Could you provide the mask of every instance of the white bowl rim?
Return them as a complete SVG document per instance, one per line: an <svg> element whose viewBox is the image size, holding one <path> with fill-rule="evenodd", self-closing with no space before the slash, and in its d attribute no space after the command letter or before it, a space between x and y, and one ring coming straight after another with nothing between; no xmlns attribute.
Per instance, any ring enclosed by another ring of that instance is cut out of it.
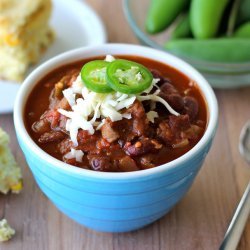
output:
<svg viewBox="0 0 250 250"><path fill-rule="evenodd" d="M14 122L17 135L26 143L31 151L42 159L48 162L50 166L68 174L81 177L85 176L91 178L116 180L142 178L150 175L159 174L171 169L176 168L198 153L200 149L203 149L209 140L213 138L217 126L218 118L218 104L214 93L210 85L200 73L186 62L166 52L139 45L117 43L110 43L108 44L96 45L79 48L63 53L47 61L34 70L23 82L16 98L14 109ZM207 103L208 115L209 116L206 130L203 136L197 144L189 151L180 157L172 161L154 168L129 172L102 172L84 169L69 165L51 156L40 148L32 139L25 128L23 116L25 104L28 96L33 88L30 88L34 82L36 83L46 74L57 68L70 62L75 62L81 59L108 54L113 50L120 51L116 53L112 52L113 55L134 55L157 60L157 58L163 58L168 61L165 63L175 68L181 72L195 80ZM151 54L151 56L147 56L147 54ZM84 56L89 54L89 56Z"/></svg>

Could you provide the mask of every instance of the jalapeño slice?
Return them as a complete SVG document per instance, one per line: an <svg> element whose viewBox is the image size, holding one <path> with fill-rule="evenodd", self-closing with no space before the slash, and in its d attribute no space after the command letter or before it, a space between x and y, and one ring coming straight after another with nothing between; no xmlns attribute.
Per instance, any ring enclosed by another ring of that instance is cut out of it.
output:
<svg viewBox="0 0 250 250"><path fill-rule="evenodd" d="M81 72L81 77L83 82L88 89L98 93L108 93L113 91L111 87L107 84L106 75L106 71L107 67L110 63L106 61L100 60L95 60L87 63L82 67Z"/></svg>
<svg viewBox="0 0 250 250"><path fill-rule="evenodd" d="M110 87L116 91L127 94L137 94L142 92L151 86L153 78L152 74L147 68L142 65L138 63L127 60L122 59L118 59L108 64L107 71L106 70L107 81Z"/></svg>

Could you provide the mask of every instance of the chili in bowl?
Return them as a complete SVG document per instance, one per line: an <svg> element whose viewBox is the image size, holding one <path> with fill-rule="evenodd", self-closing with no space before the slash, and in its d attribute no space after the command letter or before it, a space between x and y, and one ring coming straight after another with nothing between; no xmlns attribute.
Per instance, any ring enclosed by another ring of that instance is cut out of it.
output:
<svg viewBox="0 0 250 250"><path fill-rule="evenodd" d="M107 44L93 47L79 49L65 53L46 62L32 73L23 84L16 101L14 113L15 126L19 142L27 161L40 188L61 211L79 223L96 230L114 232L121 232L133 230L145 226L166 214L183 196L187 192L200 168L211 145L217 125L217 103L212 89L203 77L189 65L175 57L157 50L135 45L115 44Z"/></svg>

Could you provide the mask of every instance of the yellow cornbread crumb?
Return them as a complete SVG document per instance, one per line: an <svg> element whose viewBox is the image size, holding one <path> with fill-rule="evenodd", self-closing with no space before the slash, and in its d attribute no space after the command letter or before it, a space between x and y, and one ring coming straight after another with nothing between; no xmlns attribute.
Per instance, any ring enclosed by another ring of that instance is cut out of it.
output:
<svg viewBox="0 0 250 250"><path fill-rule="evenodd" d="M6 132L4 132L0 127L0 192L4 193L5 194L9 192L10 190L14 193L18 193L21 191L22 187L22 179L21 170L17 164L12 153L11 152L9 146L8 148L9 141L9 137Z"/></svg>
<svg viewBox="0 0 250 250"><path fill-rule="evenodd" d="M15 233L15 230L10 227L6 219L2 219L0 222L0 242L6 241L10 240Z"/></svg>

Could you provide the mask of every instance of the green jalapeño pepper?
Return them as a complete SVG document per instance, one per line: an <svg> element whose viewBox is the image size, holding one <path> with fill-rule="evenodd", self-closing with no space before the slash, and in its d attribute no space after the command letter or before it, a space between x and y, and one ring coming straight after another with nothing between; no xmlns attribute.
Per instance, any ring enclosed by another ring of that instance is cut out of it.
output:
<svg viewBox="0 0 250 250"><path fill-rule="evenodd" d="M227 29L227 33L226 31L228 37L232 36L233 33L235 29L237 18L237 14L238 14L241 2L241 0L235 0L233 3L231 10L229 15Z"/></svg>
<svg viewBox="0 0 250 250"><path fill-rule="evenodd" d="M247 22L238 27L233 35L234 37L245 38L250 38L250 22Z"/></svg>
<svg viewBox="0 0 250 250"><path fill-rule="evenodd" d="M181 11L187 7L190 1L191 0L151 0L146 20L146 28L147 32L152 34L157 33L162 31L170 25L178 15Z"/></svg>
<svg viewBox="0 0 250 250"><path fill-rule="evenodd" d="M250 0L241 0L241 1L237 17L237 24L241 24L245 22L250 21Z"/></svg>
<svg viewBox="0 0 250 250"><path fill-rule="evenodd" d="M202 40L194 39L184 39L172 40L168 42L165 46L166 49L171 52L180 56L184 56L190 59L197 59L214 62L223 62L227 63L244 62L248 62L250 59L250 39L244 38L237 38L231 37L233 38L223 38Z"/></svg>
<svg viewBox="0 0 250 250"><path fill-rule="evenodd" d="M107 93L112 92L112 90L108 84L106 80L106 72L107 66L111 63L101 60L95 60L87 63L82 67L81 72L81 78L85 85L88 89L98 93Z"/></svg>
<svg viewBox="0 0 250 250"><path fill-rule="evenodd" d="M226 7L228 5L229 1L229 0L193 0L191 1L190 14L190 23L192 32L195 38L202 39L211 38L215 37L218 31L221 20Z"/></svg>
<svg viewBox="0 0 250 250"><path fill-rule="evenodd" d="M142 65L128 60L119 59L110 63L107 68L107 80L110 87L116 91L127 94L135 94L143 92L145 90L151 86L153 78L152 74L147 68Z"/></svg>
<svg viewBox="0 0 250 250"><path fill-rule="evenodd" d="M192 35L191 28L190 29L189 15L186 13L181 16L180 16L176 26L175 27L171 33L171 39L175 39L189 37Z"/></svg>

